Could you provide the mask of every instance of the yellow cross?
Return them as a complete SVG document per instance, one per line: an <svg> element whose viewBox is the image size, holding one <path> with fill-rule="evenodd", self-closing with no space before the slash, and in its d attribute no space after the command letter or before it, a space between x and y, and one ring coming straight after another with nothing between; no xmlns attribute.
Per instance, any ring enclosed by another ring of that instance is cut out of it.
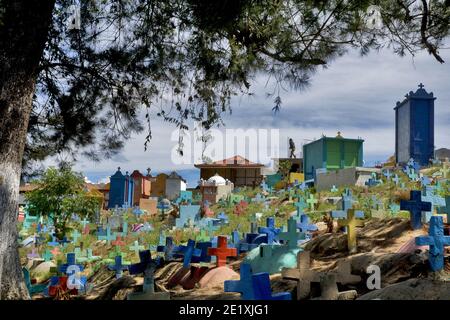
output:
<svg viewBox="0 0 450 320"><path fill-rule="evenodd" d="M355 209L348 209L347 212L347 219L339 219L338 222L339 227L343 227L346 226L347 228L347 232L348 248L350 253L356 252L357 248L356 239L356 230L355 228L360 226L364 226L364 222L355 218Z"/></svg>

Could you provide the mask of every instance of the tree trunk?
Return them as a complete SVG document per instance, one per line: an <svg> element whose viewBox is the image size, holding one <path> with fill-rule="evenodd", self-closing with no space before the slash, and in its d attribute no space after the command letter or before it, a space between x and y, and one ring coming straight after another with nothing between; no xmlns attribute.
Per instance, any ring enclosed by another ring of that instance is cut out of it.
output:
<svg viewBox="0 0 450 320"><path fill-rule="evenodd" d="M18 235L17 224L19 185L22 159L27 133L28 122L31 111L39 63L43 53L51 21L54 4L54 0L27 1L23 0L5 0L0 2L1 7L0 16L0 299L19 299L30 298L23 279L18 251Z"/></svg>

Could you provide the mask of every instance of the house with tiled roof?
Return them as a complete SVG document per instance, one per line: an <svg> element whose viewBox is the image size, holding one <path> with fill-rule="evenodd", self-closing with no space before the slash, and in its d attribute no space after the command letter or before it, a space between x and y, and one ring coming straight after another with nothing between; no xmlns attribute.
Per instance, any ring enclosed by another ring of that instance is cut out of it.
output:
<svg viewBox="0 0 450 320"><path fill-rule="evenodd" d="M262 181L262 175L261 171L264 167L264 165L259 163L255 163L241 156L238 155L225 159L209 163L197 164L193 165L200 170L200 179L207 180L211 177L217 174L233 183L235 187L244 186L253 186L259 185Z"/></svg>

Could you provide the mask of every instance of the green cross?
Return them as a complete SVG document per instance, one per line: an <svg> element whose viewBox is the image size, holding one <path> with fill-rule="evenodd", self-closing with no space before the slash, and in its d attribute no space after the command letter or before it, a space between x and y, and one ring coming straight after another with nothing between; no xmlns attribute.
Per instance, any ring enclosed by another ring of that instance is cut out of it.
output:
<svg viewBox="0 0 450 320"><path fill-rule="evenodd" d="M87 259L90 261L97 260L101 258L100 256L93 256L93 250L90 248L88 248L87 251Z"/></svg>
<svg viewBox="0 0 450 320"><path fill-rule="evenodd" d="M210 238L207 233L204 229L201 229L199 235L197 235L196 240L198 242L206 242L210 240Z"/></svg>
<svg viewBox="0 0 450 320"><path fill-rule="evenodd" d="M288 230L289 231L280 233L278 237L279 239L287 242L288 249L289 248L296 248L298 240L303 239L305 239L305 234L301 232L297 232L297 224L296 220L292 217L290 217L288 221Z"/></svg>
<svg viewBox="0 0 450 320"><path fill-rule="evenodd" d="M139 252L140 250L144 250L146 248L143 246L139 245L139 244L138 240L135 240L133 246L129 246L129 248L132 252L133 250L137 256L139 256Z"/></svg>
<svg viewBox="0 0 450 320"><path fill-rule="evenodd" d="M308 199L306 201L310 206L311 210L314 210L314 205L319 202L317 201L319 200L315 199L313 194L310 194Z"/></svg>

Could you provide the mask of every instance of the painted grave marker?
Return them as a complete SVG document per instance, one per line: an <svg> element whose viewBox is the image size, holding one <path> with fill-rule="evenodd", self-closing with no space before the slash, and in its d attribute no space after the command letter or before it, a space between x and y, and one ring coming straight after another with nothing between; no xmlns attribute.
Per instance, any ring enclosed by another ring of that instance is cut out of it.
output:
<svg viewBox="0 0 450 320"><path fill-rule="evenodd" d="M237 255L237 249L235 248L228 248L227 243L227 237L223 236L219 236L218 241L217 248L209 248L207 249L208 255L212 256L216 256L217 261L216 263L217 267L225 266L227 262L227 257L236 257Z"/></svg>
<svg viewBox="0 0 450 320"><path fill-rule="evenodd" d="M444 267L444 251L446 246L450 246L450 236L444 236L444 229L443 220L441 216L433 216L430 220L429 232L429 236L422 236L416 237L415 244L420 246L427 245L429 246L429 254L428 256L429 260L430 268L433 272L442 270Z"/></svg>
<svg viewBox="0 0 450 320"><path fill-rule="evenodd" d="M422 224L421 219L423 211L431 211L431 202L423 202L421 199L421 191L411 190L410 193L410 200L404 201L406 200L400 200L400 210L406 210L410 212L411 225L413 229L417 229L421 228Z"/></svg>

